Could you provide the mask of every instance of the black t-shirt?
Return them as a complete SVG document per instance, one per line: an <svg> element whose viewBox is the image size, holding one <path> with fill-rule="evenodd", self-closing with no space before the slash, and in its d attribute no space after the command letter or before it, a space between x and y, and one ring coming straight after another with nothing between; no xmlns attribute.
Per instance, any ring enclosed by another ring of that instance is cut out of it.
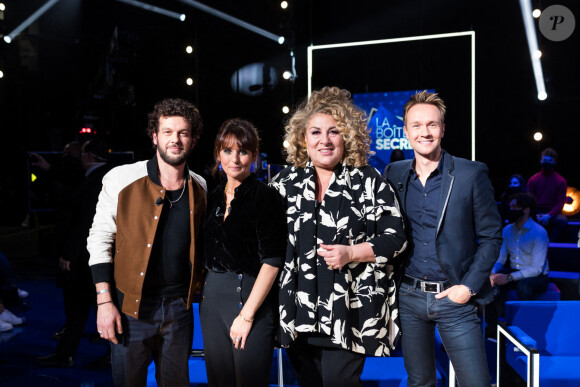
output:
<svg viewBox="0 0 580 387"><path fill-rule="evenodd" d="M167 191L155 237L143 287L143 298L149 299L160 297L187 297L191 271L189 257L191 239L190 226L188 185L185 181L185 189L181 189L173 191Z"/></svg>

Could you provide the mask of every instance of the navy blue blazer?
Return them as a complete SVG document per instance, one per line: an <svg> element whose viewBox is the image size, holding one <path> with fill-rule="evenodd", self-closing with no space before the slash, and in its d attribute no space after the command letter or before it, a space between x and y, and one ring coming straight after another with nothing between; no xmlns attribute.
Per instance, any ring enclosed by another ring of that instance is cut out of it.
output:
<svg viewBox="0 0 580 387"><path fill-rule="evenodd" d="M463 284L474 290L477 294L473 301L480 304L486 304L493 299L489 277L492 268L498 258L502 242L502 224L494 196L494 191L488 176L488 169L485 164L451 156L446 152L443 162L442 182L436 233L436 246L439 263L448 280L454 285ZM403 160L388 165L384 174L397 191L403 212L406 208L406 194L413 160ZM409 234L408 239L412 244L412 239Z"/></svg>

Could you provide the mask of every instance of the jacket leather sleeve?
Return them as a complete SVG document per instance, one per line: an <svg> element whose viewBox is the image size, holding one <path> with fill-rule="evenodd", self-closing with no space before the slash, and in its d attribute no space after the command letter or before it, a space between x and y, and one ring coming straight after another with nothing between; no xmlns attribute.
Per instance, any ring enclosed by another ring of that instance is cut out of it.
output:
<svg viewBox="0 0 580 387"><path fill-rule="evenodd" d="M114 189L115 181L114 172L109 172L103 179L103 186L99 196L96 212L87 242L87 249L90 254L89 264L92 271L94 283L103 282L113 283L113 247L116 235L116 212L118 192Z"/></svg>

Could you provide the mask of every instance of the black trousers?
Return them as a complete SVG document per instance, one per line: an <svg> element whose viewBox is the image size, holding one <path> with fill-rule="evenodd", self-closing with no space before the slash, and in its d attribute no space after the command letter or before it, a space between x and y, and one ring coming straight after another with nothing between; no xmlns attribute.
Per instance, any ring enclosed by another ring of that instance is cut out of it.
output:
<svg viewBox="0 0 580 387"><path fill-rule="evenodd" d="M200 309L200 316L204 346L206 366L209 386L228 387L257 386L268 386L273 355L276 326L272 305L267 299L258 310L255 315L251 330L247 338L244 350L235 350L230 335L230 329L232 324L249 296L255 282L255 278L248 275L229 272L225 273L218 273L210 271L206 277Z"/></svg>
<svg viewBox="0 0 580 387"><path fill-rule="evenodd" d="M66 319L64 332L57 346L56 353L62 357L74 357L76 353L88 319L91 309L95 307L96 297L95 288L92 281L90 270L86 262L81 267L75 268L69 281L63 284L63 294L65 305L65 311Z"/></svg>
<svg viewBox="0 0 580 387"><path fill-rule="evenodd" d="M363 385L360 379L364 366L365 360L365 355L338 348L322 347L313 345L308 343L305 335L299 336L287 349L287 353L294 369L301 387L332 387L336 386L341 387L359 387Z"/></svg>

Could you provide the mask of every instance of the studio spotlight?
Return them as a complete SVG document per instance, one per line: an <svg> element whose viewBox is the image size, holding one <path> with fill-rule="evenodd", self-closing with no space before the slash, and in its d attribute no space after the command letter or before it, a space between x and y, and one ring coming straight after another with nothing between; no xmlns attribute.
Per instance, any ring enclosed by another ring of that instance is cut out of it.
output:
<svg viewBox="0 0 580 387"><path fill-rule="evenodd" d="M534 140L538 142L542 140L543 136L541 132L535 132L533 136Z"/></svg>
<svg viewBox="0 0 580 387"><path fill-rule="evenodd" d="M186 48L186 53L190 54L194 53L192 52L194 51L192 46L188 45Z"/></svg>
<svg viewBox="0 0 580 387"><path fill-rule="evenodd" d="M166 16L183 21L185 20L185 15L155 6L138 1L134 0L117 0L117 1L139 8Z"/></svg>
<svg viewBox="0 0 580 387"><path fill-rule="evenodd" d="M283 106L282 111L284 114L288 114L290 110L288 106Z"/></svg>
<svg viewBox="0 0 580 387"><path fill-rule="evenodd" d="M545 92L539 92L538 95L538 99L542 101L547 99L547 93Z"/></svg>
<svg viewBox="0 0 580 387"><path fill-rule="evenodd" d="M4 74L3 71L0 70L0 78L3 78Z"/></svg>
<svg viewBox="0 0 580 387"><path fill-rule="evenodd" d="M286 70L287 71L284 71L282 75L284 79L288 80L289 79L292 77L292 73L290 71Z"/></svg>
<svg viewBox="0 0 580 387"><path fill-rule="evenodd" d="M5 42L9 44L9 42L10 44L12 40L10 36L9 35L5 35L7 36L3 36L5 37L3 38Z"/></svg>
<svg viewBox="0 0 580 387"><path fill-rule="evenodd" d="M188 86L192 86L194 82L192 78L187 78L186 82Z"/></svg>
<svg viewBox="0 0 580 387"><path fill-rule="evenodd" d="M537 51L534 51L533 56L536 60L537 59L541 58L542 54L543 53L539 50L535 50Z"/></svg>
<svg viewBox="0 0 580 387"><path fill-rule="evenodd" d="M288 7L288 2L286 1L282 1L280 5L282 9L287 9Z"/></svg>
<svg viewBox="0 0 580 387"><path fill-rule="evenodd" d="M278 39L278 43L281 45L284 43L285 39L283 36L280 36Z"/></svg>
<svg viewBox="0 0 580 387"><path fill-rule="evenodd" d="M0 3L0 11L5 11L6 8L4 3Z"/></svg>
<svg viewBox="0 0 580 387"><path fill-rule="evenodd" d="M532 16L537 19L538 18L541 16L541 11L539 9L535 9L532 13Z"/></svg>

